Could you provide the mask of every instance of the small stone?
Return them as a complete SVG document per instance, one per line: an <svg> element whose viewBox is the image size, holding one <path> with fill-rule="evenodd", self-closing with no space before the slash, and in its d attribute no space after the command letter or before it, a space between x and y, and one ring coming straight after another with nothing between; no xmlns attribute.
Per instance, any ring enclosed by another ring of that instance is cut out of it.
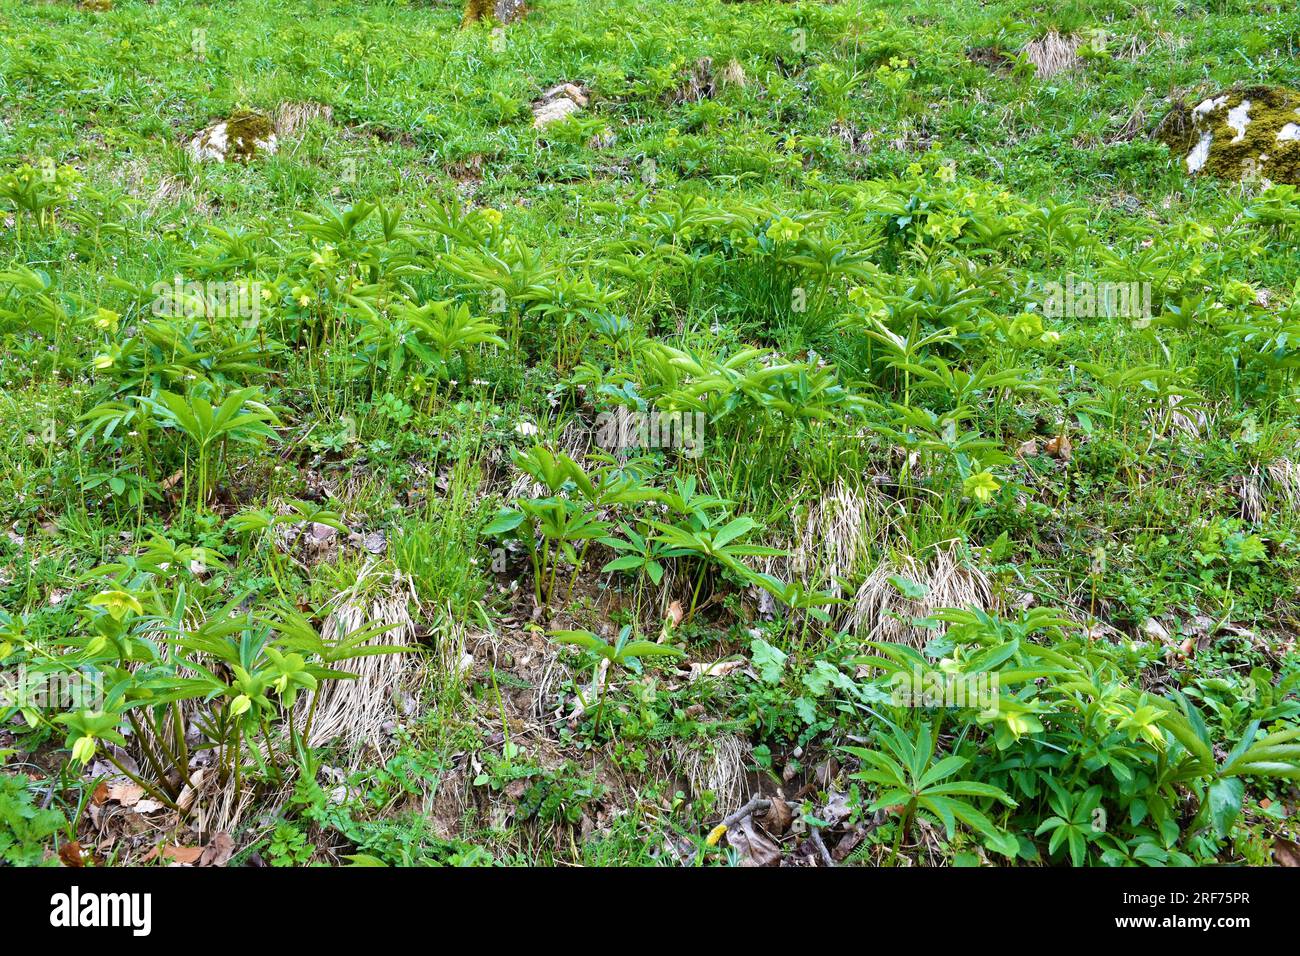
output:
<svg viewBox="0 0 1300 956"><path fill-rule="evenodd" d="M533 105L534 118L534 127L539 129L572 115L588 105L588 98L581 88L572 83L560 83L543 92L541 99Z"/></svg>
<svg viewBox="0 0 1300 956"><path fill-rule="evenodd" d="M1143 634L1152 640L1158 643L1166 643L1169 639L1169 633L1165 627L1157 620L1153 618L1148 618L1141 625L1141 630Z"/></svg>
<svg viewBox="0 0 1300 956"><path fill-rule="evenodd" d="M1231 89L1206 99L1191 108L1181 102L1175 105L1156 128L1154 135L1180 157L1187 172L1192 175L1207 174L1226 180L1266 179L1271 182L1300 186L1300 92L1283 87L1253 86Z"/></svg>
<svg viewBox="0 0 1300 956"><path fill-rule="evenodd" d="M272 119L262 114L247 110L241 110L230 115L227 119L216 122L197 133L189 142L187 149L194 162L224 162L228 159L246 161L260 154L274 154L279 147Z"/></svg>

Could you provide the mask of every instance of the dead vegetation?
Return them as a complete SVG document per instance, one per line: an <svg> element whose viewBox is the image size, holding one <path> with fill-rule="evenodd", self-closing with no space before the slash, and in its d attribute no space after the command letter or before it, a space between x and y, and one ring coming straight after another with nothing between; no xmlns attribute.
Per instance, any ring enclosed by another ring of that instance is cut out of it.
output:
<svg viewBox="0 0 1300 956"><path fill-rule="evenodd" d="M915 625L914 621L928 616L937 609L956 607L992 610L997 606L989 578L976 566L964 558L958 544L937 544L923 557L902 553L892 554L877 565L858 589L849 612L847 623L852 630L872 640L907 643L920 648L938 632ZM924 596L908 597L890 578L904 578L924 589Z"/></svg>
<svg viewBox="0 0 1300 956"><path fill-rule="evenodd" d="M1042 37L1026 44L1023 51L1035 68L1037 76L1041 79L1047 79L1060 73L1077 68L1079 61L1078 51L1082 43L1080 38L1072 35L1062 36L1053 30Z"/></svg>

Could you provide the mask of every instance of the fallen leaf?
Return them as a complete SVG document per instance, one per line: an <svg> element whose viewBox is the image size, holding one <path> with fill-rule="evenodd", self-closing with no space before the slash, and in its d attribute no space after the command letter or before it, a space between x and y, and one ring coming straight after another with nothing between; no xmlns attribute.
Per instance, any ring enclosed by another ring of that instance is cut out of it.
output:
<svg viewBox="0 0 1300 956"><path fill-rule="evenodd" d="M199 860L199 867L224 867L233 854L234 850L233 840L229 834L224 832L217 832L203 850Z"/></svg>
<svg viewBox="0 0 1300 956"><path fill-rule="evenodd" d="M838 772L838 763L835 758L831 757L816 766L814 770L814 779L819 786L826 789L834 779Z"/></svg>
<svg viewBox="0 0 1300 956"><path fill-rule="evenodd" d="M784 833L789 828L793 818L793 813L788 803L778 795L774 795L770 800L769 809L762 814L762 823L767 830L778 836Z"/></svg>
<svg viewBox="0 0 1300 956"><path fill-rule="evenodd" d="M1045 450L1047 454L1062 461L1069 461L1072 456L1072 444L1065 434L1053 438L1046 443Z"/></svg>
<svg viewBox="0 0 1300 956"><path fill-rule="evenodd" d="M843 861L860 844L867 834L866 827L856 826L851 829L838 843L831 853L833 859L838 862Z"/></svg>
<svg viewBox="0 0 1300 956"><path fill-rule="evenodd" d="M58 854L60 859L66 867L84 867L85 863L80 843L76 841L63 844L59 849Z"/></svg>
<svg viewBox="0 0 1300 956"><path fill-rule="evenodd" d="M1277 837L1274 842L1273 849L1273 856L1277 864L1282 867L1300 867L1300 845L1283 837Z"/></svg>
<svg viewBox="0 0 1300 956"><path fill-rule="evenodd" d="M528 781L524 779L517 779L509 782L503 789L504 794L511 799L517 801L521 800L528 788Z"/></svg>
<svg viewBox="0 0 1300 956"><path fill-rule="evenodd" d="M781 854L779 847L756 827L751 816L747 816L727 832L728 842L740 853L742 866L759 867L767 867L779 865Z"/></svg>
<svg viewBox="0 0 1300 956"><path fill-rule="evenodd" d="M1148 618L1141 624L1141 628L1142 633L1152 640L1158 643L1162 643L1167 642L1170 636L1168 630L1157 620L1153 618Z"/></svg>
<svg viewBox="0 0 1300 956"><path fill-rule="evenodd" d="M847 792L833 792L828 801L820 810L817 816L832 826L836 826L848 818L852 812L849 801L849 796Z"/></svg>
<svg viewBox="0 0 1300 956"><path fill-rule="evenodd" d="M721 660L710 663L699 662L690 664L688 681L692 683L704 677L721 677L745 666L746 662L742 657L729 660Z"/></svg>
<svg viewBox="0 0 1300 956"><path fill-rule="evenodd" d="M1035 456L1039 454L1038 442L1034 439L1030 439L1020 444L1016 449L1015 454L1019 457L1023 458Z"/></svg>
<svg viewBox="0 0 1300 956"><path fill-rule="evenodd" d="M666 616L666 622L672 627L679 626L684 617L684 612L680 600L674 600L669 606Z"/></svg>
<svg viewBox="0 0 1300 956"><path fill-rule="evenodd" d="M197 846L190 847L168 846L161 850L163 858L184 865L191 865L198 861L204 852L204 848Z"/></svg>
<svg viewBox="0 0 1300 956"><path fill-rule="evenodd" d="M133 807L139 802L144 793L144 788L130 781L118 782L108 787L108 799L115 801L126 807Z"/></svg>
<svg viewBox="0 0 1300 956"><path fill-rule="evenodd" d="M92 796L92 805L97 806L102 806L110 797L110 793L109 788L106 783L101 781L96 787Z"/></svg>
<svg viewBox="0 0 1300 956"><path fill-rule="evenodd" d="M204 780L205 770L200 768L190 775L189 780L182 790L176 801L178 809L184 812L189 810Z"/></svg>

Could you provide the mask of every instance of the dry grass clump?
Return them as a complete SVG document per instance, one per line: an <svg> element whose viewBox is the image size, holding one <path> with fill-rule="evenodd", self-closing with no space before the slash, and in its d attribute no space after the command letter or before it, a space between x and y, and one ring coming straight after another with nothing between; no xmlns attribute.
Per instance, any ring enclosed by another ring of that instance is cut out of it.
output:
<svg viewBox="0 0 1300 956"><path fill-rule="evenodd" d="M745 739L735 734L720 734L712 738L707 749L701 747L699 742L673 738L671 742L671 758L675 770L685 777L694 796L712 790L717 796L717 809L723 812L740 806L747 797L746 775L745 769L751 758L752 748Z"/></svg>
<svg viewBox="0 0 1300 956"><path fill-rule="evenodd" d="M833 485L797 514L791 536L776 543L787 555L763 559L761 570L784 580L798 579L839 596L842 591L841 580L851 577L864 565L873 547L878 547L886 538L891 522L887 499L874 485L854 485L838 478ZM795 501L804 496L796 493Z"/></svg>
<svg viewBox="0 0 1300 956"><path fill-rule="evenodd" d="M748 85L748 79L744 67L735 59L731 59L724 69L721 78L721 85L744 88Z"/></svg>
<svg viewBox="0 0 1300 956"><path fill-rule="evenodd" d="M1300 464L1288 457L1278 457L1268 464L1265 470L1267 477L1267 486L1270 497L1277 501L1284 511L1294 514L1300 511Z"/></svg>
<svg viewBox="0 0 1300 956"><path fill-rule="evenodd" d="M382 753L388 739L384 727L397 719L397 699L419 681L421 670L418 656L411 653L370 655L349 662L348 669L357 679L324 682L316 701L309 742L312 747L339 742L357 758L367 746ZM353 587L333 598L321 636L327 641L335 641L375 623L389 628L372 639L371 644L417 649L414 624L410 615L410 604L419 605L411 580L398 573L377 575L372 562L361 570ZM307 719L305 698L298 719Z"/></svg>
<svg viewBox="0 0 1300 956"><path fill-rule="evenodd" d="M271 118L276 135L281 139L287 139L314 120L320 119L328 123L333 120L333 111L331 106L312 102L286 102L280 104L273 113Z"/></svg>
<svg viewBox="0 0 1300 956"><path fill-rule="evenodd" d="M714 76L712 57L699 58L687 71L681 84L672 96L672 102L677 104L697 102L706 99L712 99L716 93L717 82Z"/></svg>
<svg viewBox="0 0 1300 956"><path fill-rule="evenodd" d="M859 588L854 598L847 623L854 632L869 639L905 643L920 647L933 636L933 632L909 624L913 618L926 617L939 608L952 607L993 609L995 601L990 582L982 571L964 562L955 543L935 545L926 561L904 554L894 554L881 561ZM926 595L916 599L906 598L890 580L891 576L904 577L926 588Z"/></svg>
<svg viewBox="0 0 1300 956"><path fill-rule="evenodd" d="M1300 513L1300 464L1286 457L1278 457L1264 466L1253 464L1248 472L1232 481L1233 490L1241 501L1240 514L1242 518L1253 523L1261 520L1272 510L1293 515Z"/></svg>
<svg viewBox="0 0 1300 956"><path fill-rule="evenodd" d="M1079 62L1078 50L1082 43L1081 39L1072 35L1065 38L1055 31L1051 31L1043 37L1026 44L1024 51L1030 61L1034 65L1037 77L1045 79L1077 66Z"/></svg>

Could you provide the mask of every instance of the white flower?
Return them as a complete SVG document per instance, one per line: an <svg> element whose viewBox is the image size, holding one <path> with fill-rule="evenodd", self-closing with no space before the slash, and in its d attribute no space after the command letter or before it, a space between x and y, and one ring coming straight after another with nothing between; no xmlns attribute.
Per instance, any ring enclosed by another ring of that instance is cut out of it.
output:
<svg viewBox="0 0 1300 956"><path fill-rule="evenodd" d="M538 434L539 430L535 424L525 421L521 421L516 424L514 429L516 433L522 437L530 437Z"/></svg>

